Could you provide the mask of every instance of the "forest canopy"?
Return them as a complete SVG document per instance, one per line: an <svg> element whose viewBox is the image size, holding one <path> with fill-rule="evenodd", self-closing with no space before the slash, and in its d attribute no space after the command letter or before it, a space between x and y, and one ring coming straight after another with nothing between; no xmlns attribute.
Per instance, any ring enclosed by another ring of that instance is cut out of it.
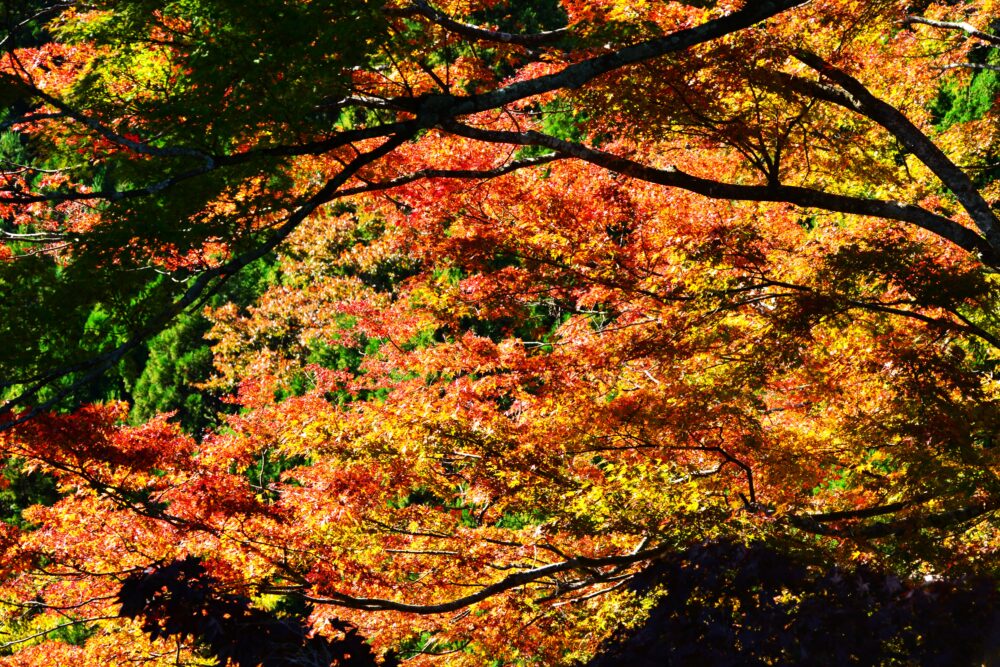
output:
<svg viewBox="0 0 1000 667"><path fill-rule="evenodd" d="M7 0L0 12L0 665L499 665L650 664L806 664L984 664L999 658L1000 470L1000 25L994 0L701 0L658 2L551 0Z"/></svg>

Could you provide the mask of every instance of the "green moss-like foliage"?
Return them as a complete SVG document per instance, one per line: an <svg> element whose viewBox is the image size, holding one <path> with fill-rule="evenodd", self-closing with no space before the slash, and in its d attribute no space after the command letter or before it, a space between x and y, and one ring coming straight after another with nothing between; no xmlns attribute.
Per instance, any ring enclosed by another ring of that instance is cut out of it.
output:
<svg viewBox="0 0 1000 667"><path fill-rule="evenodd" d="M181 318L177 323L154 338L149 345L149 359L133 390L134 406L132 416L137 421L146 421L157 413L176 411L179 422L184 429L193 432L202 431L213 422L215 414L220 407L210 394L198 390L197 385L210 377L212 369L212 354L203 337L209 326L208 321L200 315L188 315Z"/></svg>
<svg viewBox="0 0 1000 667"><path fill-rule="evenodd" d="M988 69L976 70L965 86L950 80L942 86L937 99L931 108L936 126L942 131L956 124L980 119L992 108L1000 94L1000 72ZM1000 56L991 53L981 64L1000 65Z"/></svg>
<svg viewBox="0 0 1000 667"><path fill-rule="evenodd" d="M133 407L131 417L134 422L141 423L159 413L176 412L176 420L186 432L199 435L216 423L218 414L228 408L220 397L199 387L212 376L214 368L211 347L205 336L212 325L201 313L187 313L182 315L168 328L149 341L147 358L131 389ZM248 267L222 289L211 302L216 306L229 302L242 306L250 305L271 284L278 279L277 265L271 260L258 262Z"/></svg>

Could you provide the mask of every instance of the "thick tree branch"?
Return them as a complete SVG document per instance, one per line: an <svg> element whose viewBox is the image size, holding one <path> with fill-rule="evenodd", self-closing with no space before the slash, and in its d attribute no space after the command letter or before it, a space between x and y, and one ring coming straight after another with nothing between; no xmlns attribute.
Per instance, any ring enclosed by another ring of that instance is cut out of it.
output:
<svg viewBox="0 0 1000 667"><path fill-rule="evenodd" d="M416 113L431 127L448 119L502 107L515 102L558 90L577 88L603 75L629 65L683 50L739 31L788 10L805 4L808 0L757 0L746 5L743 9L694 27L649 40L567 66L563 71L508 85L488 93L461 97L447 94L424 96L416 99L400 98L390 101L399 108Z"/></svg>
<svg viewBox="0 0 1000 667"><path fill-rule="evenodd" d="M481 129L453 122L443 124L444 129L457 135L488 142L540 146L580 159L621 174L656 184L684 189L710 198L742 201L781 202L842 213L875 217L914 224L972 253L979 253L985 262L992 265L1000 265L1000 255L978 234L946 217L931 212L918 206L899 202L860 198L829 193L802 187L783 185L747 185L722 182L690 175L675 168L658 169L609 153L533 131L521 132Z"/></svg>
<svg viewBox="0 0 1000 667"><path fill-rule="evenodd" d="M825 523L842 519L863 518L893 513L905 508L889 506L873 508L856 512L854 516L837 517L838 512L825 515L795 515L787 517L787 522L794 527L813 534L852 539L875 539L894 536L920 529L933 528L941 529L950 528L983 516L1000 508L1000 500L990 499L947 511L864 525L830 526ZM906 504L915 504L916 500Z"/></svg>
<svg viewBox="0 0 1000 667"><path fill-rule="evenodd" d="M667 552L670 546L661 546L647 549L639 549L628 554L598 558L580 556L510 575L495 583L484 587L469 595L439 603L425 604L413 604L378 598L360 598L338 593L323 597L302 595L306 601L316 604L325 604L369 611L395 611L425 615L447 613L459 610L504 592L568 571L617 566L609 576L613 576L621 571L619 568L652 559ZM606 580L598 575L591 584ZM290 592L284 589L278 589L282 592Z"/></svg>
<svg viewBox="0 0 1000 667"><path fill-rule="evenodd" d="M833 511L824 513L807 515L799 518L820 523L824 523L843 520L869 518L896 513L916 504L920 504L932 499L932 496L924 495L908 500L872 507L855 510Z"/></svg>
<svg viewBox="0 0 1000 667"><path fill-rule="evenodd" d="M799 50L794 53L796 58L836 84L845 94L837 95L830 90L826 98L870 118L888 131L903 145L914 153L953 193L969 214L995 252L1000 252L1000 223L991 208L965 173L960 169L918 128L899 110L871 94L857 79L834 67L814 54L803 50Z"/></svg>

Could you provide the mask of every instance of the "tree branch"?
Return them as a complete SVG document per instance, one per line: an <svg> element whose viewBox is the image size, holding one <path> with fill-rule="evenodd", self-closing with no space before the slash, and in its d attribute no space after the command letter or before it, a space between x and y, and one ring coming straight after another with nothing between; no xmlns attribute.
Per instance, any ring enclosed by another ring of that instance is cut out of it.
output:
<svg viewBox="0 0 1000 667"><path fill-rule="evenodd" d="M923 503L933 499L928 494L911 499L862 509L837 511L806 515L800 518L820 523L853 519L869 518L896 513L913 505Z"/></svg>
<svg viewBox="0 0 1000 667"><path fill-rule="evenodd" d="M804 4L809 0L756 0L737 11L688 29L680 30L665 36L652 39L570 65L559 72L508 85L488 93L468 96L440 95L428 95L417 98L399 98L389 101L399 108L419 114L428 128L448 119L502 107L508 104L561 89L575 89L609 72L634 64L686 49L739 31L788 10Z"/></svg>
<svg viewBox="0 0 1000 667"><path fill-rule="evenodd" d="M13 646L46 636L52 633L65 628L77 625L85 624L103 620L116 620L120 617L116 615L104 615L81 619L68 621L34 634L23 637L0 644L0 649L7 649Z"/></svg>
<svg viewBox="0 0 1000 667"><path fill-rule="evenodd" d="M910 15L903 19L903 23L908 25L913 24L922 24L941 29L961 31L966 33L970 36L980 39L996 46L1000 46L1000 36L995 35L978 30L970 24L965 22L951 22L935 20L913 15Z"/></svg>
<svg viewBox="0 0 1000 667"><path fill-rule="evenodd" d="M710 198L740 201L781 202L842 213L875 217L914 224L972 253L979 253L987 264L1000 265L1000 256L982 236L948 218L934 213L915 205L892 201L866 199L829 193L802 187L783 185L747 185L727 183L690 175L674 167L658 169L609 153L533 131L519 132L481 129L454 122L441 124L444 129L457 135L486 142L544 146L560 153L586 161L614 172L656 184L684 189Z"/></svg>
<svg viewBox="0 0 1000 667"><path fill-rule="evenodd" d="M222 167L241 165L263 157L275 158L322 154L360 141L408 132L412 125L412 120L379 125L369 128L341 131L323 140L298 144L273 146L229 155L216 155L200 154L204 159L204 164L200 167L181 172L145 186L136 187L125 190L105 190L90 192L58 192L38 194L17 194L0 196L0 203L11 204L25 204L46 202L55 203L74 201L118 201L157 194L183 182L206 174ZM136 142L130 140L124 146L131 149ZM85 117L80 113L77 119Z"/></svg>
<svg viewBox="0 0 1000 667"><path fill-rule="evenodd" d="M995 252L1000 252L1000 223L991 208L965 173L960 169L918 128L899 110L871 94L859 81L845 72L834 67L813 53L798 49L794 54L796 58L839 86L845 94L838 94L828 90L825 98L859 113L879 124L916 155L953 193L969 214Z"/></svg>
<svg viewBox="0 0 1000 667"><path fill-rule="evenodd" d="M628 554L598 558L579 556L555 563L510 575L495 583L484 587L472 594L441 603L423 604L413 604L378 598L361 598L338 593L325 597L302 595L303 599L314 604L324 604L369 611L395 611L425 615L453 612L507 591L524 586L559 573L581 569L615 566L626 566L654 558L667 552L671 548L665 545L648 549L639 549ZM277 589L287 594L287 589Z"/></svg>
<svg viewBox="0 0 1000 667"><path fill-rule="evenodd" d="M560 160L568 159L565 155L554 154L521 160L516 160L496 168L483 170L471 169L424 169L397 177L388 181L376 182L342 190L338 193L338 197L345 197L360 194L391 189L422 180L435 179L487 180L505 175L519 170L547 164Z"/></svg>
<svg viewBox="0 0 1000 667"><path fill-rule="evenodd" d="M817 516L803 515L793 515L786 518L787 522L794 527L813 534L852 539L875 539L889 537L924 528L948 528L975 519L1000 508L1000 500L990 499L955 509L921 516L908 517L891 521L863 525L857 524L839 527L824 525L825 522L851 518L864 518L892 513L905 508L892 505L856 511L853 516L836 516L843 513L832 513ZM919 501L915 499L907 504L914 504Z"/></svg>
<svg viewBox="0 0 1000 667"><path fill-rule="evenodd" d="M408 132L392 136L375 149L359 155L298 208L266 241L222 265L202 273L178 300L119 346L89 360L51 371L42 382L0 406L0 416L24 405L53 379L84 370L88 371L84 376L58 392L50 399L0 423L0 433L56 406L60 402L91 382L150 337L158 332L177 315L217 291L224 281L252 262L261 258L280 244L310 215L319 207L337 197L339 188L365 166L391 152L413 137L418 128L411 122Z"/></svg>
<svg viewBox="0 0 1000 667"><path fill-rule="evenodd" d="M568 34L568 29L564 28L532 34L520 34L491 30L455 20L432 6L424 0L414 0L413 5L407 8L386 10L386 15L403 17L420 15L426 18L431 22L449 31L470 39L484 41L513 44L528 47L537 47L557 42Z"/></svg>
<svg viewBox="0 0 1000 667"><path fill-rule="evenodd" d="M954 63L942 66L936 69L943 71L948 71L954 69L959 69L963 68L968 69L984 70L1000 72L1000 66L996 65L979 63Z"/></svg>

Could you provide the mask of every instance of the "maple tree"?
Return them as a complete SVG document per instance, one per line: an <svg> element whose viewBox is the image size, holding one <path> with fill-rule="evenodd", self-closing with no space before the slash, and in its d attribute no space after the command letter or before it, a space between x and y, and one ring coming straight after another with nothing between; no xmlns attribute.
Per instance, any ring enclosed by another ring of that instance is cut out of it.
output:
<svg viewBox="0 0 1000 667"><path fill-rule="evenodd" d="M839 604L891 639L870 662L942 653L918 606L937 593L965 619L994 619L998 529L997 267L1000 263L998 77L993 1L819 0L634 2L155 0L26 1L4 5L0 90L0 316L4 319L2 441L11 500L0 535L5 664L266 664L276 650L316 661L402 659L415 664L570 664L591 659L608 636L700 606L710 624L742 623L745 647L773 660L802 660L812 645L768 616ZM854 607L834 565L882 593ZM733 568L789 556L746 587ZM701 562L718 576L680 587L688 563ZM998 646L970 638L962 655L989 658ZM734 565L725 545L738 543L751 555ZM975 593L945 593L976 578ZM249 626L259 644L235 641ZM760 615L745 610L770 595Z"/></svg>

